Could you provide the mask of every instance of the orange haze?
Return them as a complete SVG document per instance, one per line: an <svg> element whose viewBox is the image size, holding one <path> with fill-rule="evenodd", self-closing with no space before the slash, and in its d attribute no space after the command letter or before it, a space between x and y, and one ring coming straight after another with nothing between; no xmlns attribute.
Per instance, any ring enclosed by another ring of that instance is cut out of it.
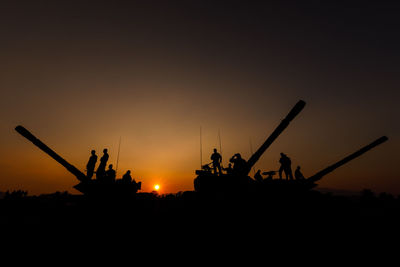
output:
<svg viewBox="0 0 400 267"><path fill-rule="evenodd" d="M400 58L399 48L398 9L388 6L358 5L353 9L350 5L315 3L311 6L272 3L268 1L171 1L111 1L91 3L60 1L4 1L0 13L1 40L0 89L0 190L27 189L31 195L66 190L77 193L72 187L78 181L68 171L14 131L15 126L22 125L83 172L91 151L95 149L100 156L104 147L109 149L111 163L116 165L119 137L122 141L117 177L130 169L134 178L143 183L143 191L151 191L156 183L161 185L160 194L193 189L193 180L200 163L199 128L203 130L203 163L209 162L213 147L219 149L218 132L221 132L223 164L227 165L228 158L239 151L248 160L251 147L255 151L300 98L307 102L306 107L256 164L256 168L265 171L278 169L279 152L285 152L293 160L293 168L300 164L304 174L309 176L383 135L388 135L389 141L344 166L320 181L321 187L360 191L365 188L400 194L399 169L400 132L398 124L400 95L398 73Z"/></svg>

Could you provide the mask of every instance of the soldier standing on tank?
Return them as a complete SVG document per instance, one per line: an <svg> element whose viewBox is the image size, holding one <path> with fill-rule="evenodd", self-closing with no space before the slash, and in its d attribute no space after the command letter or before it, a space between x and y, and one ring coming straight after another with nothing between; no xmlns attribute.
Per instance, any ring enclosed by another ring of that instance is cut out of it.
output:
<svg viewBox="0 0 400 267"><path fill-rule="evenodd" d="M107 152L109 151L106 149L103 150L103 155L100 160L100 163L97 169L96 174L97 179L102 178L105 176L105 170L109 156Z"/></svg>
<svg viewBox="0 0 400 267"><path fill-rule="evenodd" d="M87 172L87 176L90 180L91 179L94 173L95 164L96 164L98 156L95 154L95 150L92 150L91 153L91 157L90 157L86 167Z"/></svg>
<svg viewBox="0 0 400 267"><path fill-rule="evenodd" d="M291 179L289 180L293 180L293 177L291 167L291 161L289 157L285 154L284 153L280 153L281 157L279 161L279 162L281 165L281 166L279 170L279 176L281 180L282 178L282 171L285 172L286 180Z"/></svg>
<svg viewBox="0 0 400 267"><path fill-rule="evenodd" d="M214 148L214 153L211 155L211 159L213 164L214 174L222 175L221 174L221 168L222 156L216 151L218 150ZM218 168L218 173L217 171Z"/></svg>

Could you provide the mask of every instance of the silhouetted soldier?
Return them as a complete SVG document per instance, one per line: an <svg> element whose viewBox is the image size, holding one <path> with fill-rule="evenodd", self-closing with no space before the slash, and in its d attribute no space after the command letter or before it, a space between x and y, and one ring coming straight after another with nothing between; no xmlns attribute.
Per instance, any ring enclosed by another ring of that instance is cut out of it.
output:
<svg viewBox="0 0 400 267"><path fill-rule="evenodd" d="M279 170L279 176L281 180L282 178L282 171L285 172L286 180L291 179L289 180L293 180L293 177L291 167L291 161L289 157L287 157L287 155L283 153L280 153L281 157L279 161L281 165L281 166Z"/></svg>
<svg viewBox="0 0 400 267"><path fill-rule="evenodd" d="M247 163L241 156L240 153L236 153L236 154L232 156L232 157L229 161L234 164L233 167L233 173L236 174L244 174L247 166L246 167Z"/></svg>
<svg viewBox="0 0 400 267"><path fill-rule="evenodd" d="M113 165L111 164L110 163L109 168L106 172L107 183L108 182L115 182L116 174L116 172L113 168L112 170Z"/></svg>
<svg viewBox="0 0 400 267"><path fill-rule="evenodd" d="M263 180L263 178L261 174L261 170L258 170L254 176L254 179L259 182L262 182Z"/></svg>
<svg viewBox="0 0 400 267"><path fill-rule="evenodd" d="M105 176L105 170L109 156L107 152L109 150L105 149L103 151L103 155L100 160L100 163L97 169L96 174L97 179L102 178Z"/></svg>
<svg viewBox="0 0 400 267"><path fill-rule="evenodd" d="M227 174L232 174L233 170L232 165L233 164L229 163L227 168L223 168L223 170L227 172Z"/></svg>
<svg viewBox="0 0 400 267"><path fill-rule="evenodd" d="M87 176L90 180L91 179L94 173L95 164L96 164L98 156L95 154L95 150L92 150L91 153L91 157L90 157L86 167L87 171Z"/></svg>
<svg viewBox="0 0 400 267"><path fill-rule="evenodd" d="M216 151L218 150L214 148L214 152L211 156L211 158L213 165L214 174L221 174L221 168L222 156ZM218 173L217 171L218 168Z"/></svg>
<svg viewBox="0 0 400 267"><path fill-rule="evenodd" d="M297 166L297 167L295 171L295 179L297 180L301 180L305 179L305 178L301 172L300 170L300 166Z"/></svg>
<svg viewBox="0 0 400 267"><path fill-rule="evenodd" d="M122 181L124 184L128 184L132 183L132 178L130 174L132 172L129 170L123 175L122 180Z"/></svg>

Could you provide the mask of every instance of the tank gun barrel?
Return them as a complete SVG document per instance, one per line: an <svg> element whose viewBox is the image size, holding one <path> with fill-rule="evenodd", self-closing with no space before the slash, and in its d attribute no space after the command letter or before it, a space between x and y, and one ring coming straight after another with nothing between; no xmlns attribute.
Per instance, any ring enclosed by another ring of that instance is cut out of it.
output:
<svg viewBox="0 0 400 267"><path fill-rule="evenodd" d="M247 162L247 174L249 173L251 169L259 159L261 156L267 149L275 140L287 127L292 120L301 112L304 107L306 103L302 100L301 100L297 102L297 103L291 110L288 114L281 122L273 132L266 140L258 149L249 159Z"/></svg>
<svg viewBox="0 0 400 267"><path fill-rule="evenodd" d="M321 179L326 175L331 172L343 165L356 158L375 147L383 143L389 139L385 136L383 136L368 145L363 147L357 151L339 161L332 165L331 165L315 174L307 179L307 181L314 182L315 182Z"/></svg>
<svg viewBox="0 0 400 267"><path fill-rule="evenodd" d="M38 139L35 136L22 126L17 126L15 129L17 132L30 141L36 146L55 160L63 166L70 172L80 181L84 181L88 179L86 175L80 171L75 167L69 163L55 152L42 142Z"/></svg>

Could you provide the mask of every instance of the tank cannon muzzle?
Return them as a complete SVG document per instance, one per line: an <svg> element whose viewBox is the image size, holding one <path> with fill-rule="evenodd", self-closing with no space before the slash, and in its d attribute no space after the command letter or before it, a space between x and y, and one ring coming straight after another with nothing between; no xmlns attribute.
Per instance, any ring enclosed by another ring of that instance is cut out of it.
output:
<svg viewBox="0 0 400 267"><path fill-rule="evenodd" d="M306 180L313 183L321 179L326 175L343 165L354 159L358 157L377 146L387 141L389 137L383 136L368 145L363 147L357 151L339 161L332 165L331 165L315 174Z"/></svg>
<svg viewBox="0 0 400 267"><path fill-rule="evenodd" d="M22 126L18 125L15 129L17 132L30 141L36 146L55 160L63 166L71 173L80 181L85 181L89 180L85 174L80 171L74 166L69 163L55 152L42 142L38 139L35 136Z"/></svg>

